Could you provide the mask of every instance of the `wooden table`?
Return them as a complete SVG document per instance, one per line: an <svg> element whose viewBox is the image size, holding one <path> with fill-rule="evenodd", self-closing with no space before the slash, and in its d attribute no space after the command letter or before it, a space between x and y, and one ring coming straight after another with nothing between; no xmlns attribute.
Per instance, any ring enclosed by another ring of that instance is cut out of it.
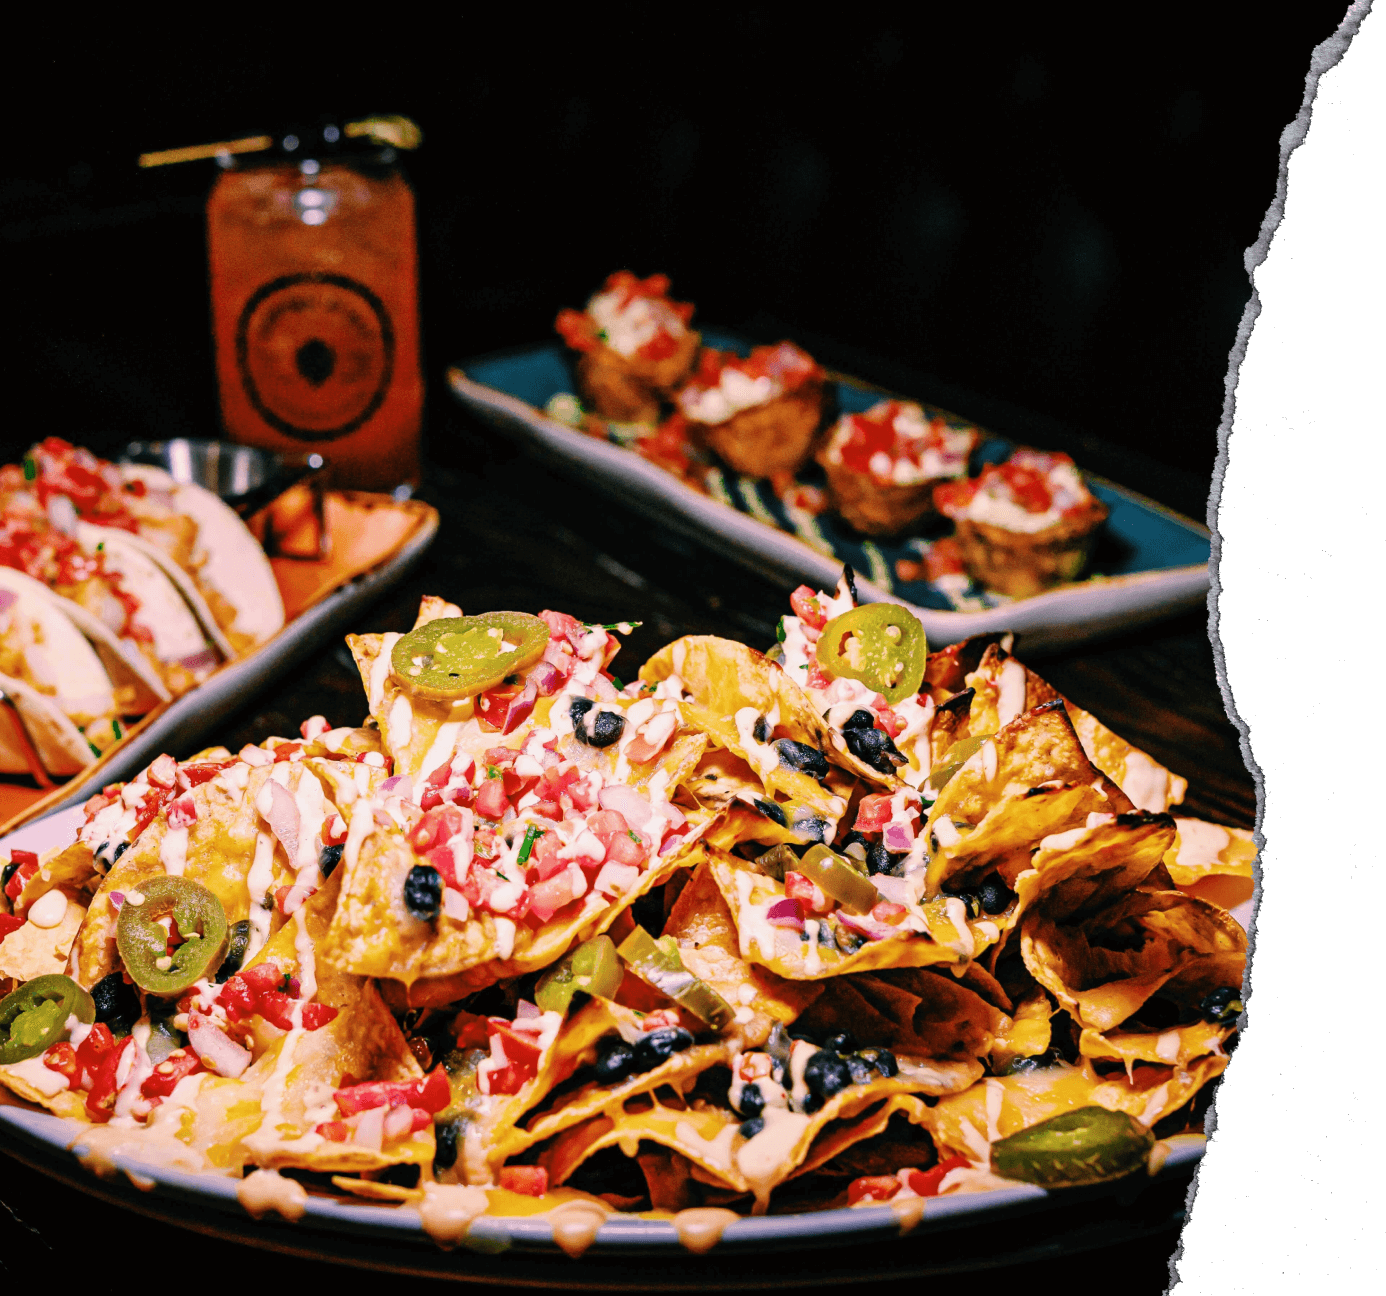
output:
<svg viewBox="0 0 1386 1296"><path fill-rule="evenodd" d="M441 594L470 611L512 607L535 612L549 606L595 622L643 620L612 669L626 679L655 648L684 633L715 633L766 647L787 601L785 589L746 571L725 556L655 527L580 484L555 475L449 407L434 407L430 465L421 493L443 513L439 537L412 577L362 617L359 631L407 630L423 593ZM1056 688L1190 781L1186 812L1248 828L1255 817L1255 787L1243 763L1237 733L1224 714L1204 617L1201 613L1032 663ZM0 1262L15 1273L62 1257L78 1237L87 1256L156 1256L164 1273L273 1277L273 1284L330 1282L334 1290L378 1290L384 1278L344 1269L328 1274L315 1262L280 1255L266 1268L235 1244L188 1234L89 1198L8 1161L0 1161ZM217 737L233 749L271 734L296 735L300 720L319 712L335 724L357 723L367 712L361 682L344 646L336 646L248 705ZM1175 1235L1169 1229L1092 1252L1087 1262L1120 1273L1124 1292L1163 1293ZM1075 1261L1054 1259L994 1271L996 1276L1071 1282ZM1127 485L1157 494L1146 481L1121 477L1108 461L1102 469Z"/></svg>

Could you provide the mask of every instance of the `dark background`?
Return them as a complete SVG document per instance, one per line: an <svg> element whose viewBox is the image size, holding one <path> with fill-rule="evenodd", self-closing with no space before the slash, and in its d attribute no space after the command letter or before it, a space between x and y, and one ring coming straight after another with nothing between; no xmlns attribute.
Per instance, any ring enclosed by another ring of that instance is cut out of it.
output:
<svg viewBox="0 0 1386 1296"><path fill-rule="evenodd" d="M216 424L200 212L209 170L137 173L136 152L234 136L327 112L405 111L423 126L427 146L409 164L418 196L435 456L449 460L448 399L437 378L449 359L548 338L557 305L578 305L613 266L667 271L705 319L769 341L788 333L835 363L1012 432L1083 447L1079 462L1200 515L1213 457L1227 356L1249 288L1239 263L1274 192L1279 134L1298 108L1310 51L1342 18L1343 4L1300 4L1289 11L1237 5L1016 21L992 9L963 27L936 18L907 27L868 13L822 26L789 12L686 12L678 37L635 22L593 30L589 17L464 20L423 37L266 28L243 50L190 42L172 58L87 43L14 42L0 211L5 304L6 457L48 430L104 446L134 435L207 434ZM1351 1225L1376 1154L1374 1069L1357 1042L1378 1011L1371 917L1379 897L1374 787L1375 633L1369 632L1381 543L1370 463L1378 431L1380 257L1370 230L1379 160L1379 17L1370 17L1342 66L1324 76L1309 138L1290 165L1286 221L1256 282L1264 305L1241 376L1224 508L1221 612L1229 680L1269 790L1249 1025L1217 1102L1220 1120L1187 1236L1189 1290L1259 1290L1266 1275L1327 1279L1365 1265L1368 1239ZM1156 1255L1125 1276L1079 1258L1038 1280L1156 1287Z"/></svg>
<svg viewBox="0 0 1386 1296"><path fill-rule="evenodd" d="M1099 442L1122 448L1125 482L1201 515L1216 444L1228 354L1250 289L1242 259L1275 192L1279 134L1298 109L1311 52L1346 12L1343 2L1299 3L1253 21L1239 6L1162 7L1117 27L1112 8L1021 18L992 9L898 20L868 6L822 23L801 10L683 10L677 35L640 22L517 8L515 18L460 16L437 28L409 10L394 16L399 30L343 32L341 13L293 28L277 20L245 41L163 31L134 43L125 29L13 44L8 61L11 133L0 189L0 249L6 272L5 390L33 416L7 419L1 448L9 459L44 431L108 449L129 436L210 435L217 426L201 214L212 163L139 172L138 152L232 137L333 115L400 111L421 124L426 146L408 162L419 200L425 342L436 453L446 460L443 366L469 354L547 339L559 305L580 305L611 268L668 272L705 322L740 328L758 342L792 335L829 363L948 406L1021 439L1077 448L1084 465L1116 475Z"/></svg>

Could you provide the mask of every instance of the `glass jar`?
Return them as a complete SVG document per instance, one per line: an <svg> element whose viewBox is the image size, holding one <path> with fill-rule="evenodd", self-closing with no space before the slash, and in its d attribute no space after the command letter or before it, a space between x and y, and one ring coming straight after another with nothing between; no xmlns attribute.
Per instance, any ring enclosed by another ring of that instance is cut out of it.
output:
<svg viewBox="0 0 1386 1296"><path fill-rule="evenodd" d="M423 386L420 364L414 197L389 147L351 158L318 157L295 160L284 153L302 146L288 135L273 162L234 162L226 155L207 206L209 265L216 361L224 427L233 441L277 451L318 450L329 460L335 485L368 489L389 489L418 483Z"/></svg>

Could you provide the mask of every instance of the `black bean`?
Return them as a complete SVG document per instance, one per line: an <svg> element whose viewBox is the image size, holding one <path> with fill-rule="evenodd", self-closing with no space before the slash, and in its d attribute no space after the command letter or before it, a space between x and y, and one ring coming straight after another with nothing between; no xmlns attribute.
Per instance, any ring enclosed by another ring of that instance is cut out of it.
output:
<svg viewBox="0 0 1386 1296"><path fill-rule="evenodd" d="M841 727L844 733L858 729L871 729L875 727L875 717L871 711L864 709L859 709L844 721Z"/></svg>
<svg viewBox="0 0 1386 1296"><path fill-rule="evenodd" d="M344 851L344 844L325 846L319 855L319 868L324 878L329 877L340 862Z"/></svg>
<svg viewBox="0 0 1386 1296"><path fill-rule="evenodd" d="M764 1094L756 1083L746 1083L743 1087L737 1109L740 1114L746 1117L760 1116L765 1106Z"/></svg>
<svg viewBox="0 0 1386 1296"><path fill-rule="evenodd" d="M618 742L626 725L624 717L618 713L610 711L601 711L595 715L592 725L592 733L589 741L591 746L598 748L606 748Z"/></svg>
<svg viewBox="0 0 1386 1296"><path fill-rule="evenodd" d="M1243 1009L1239 991L1225 986L1214 990L1204 997L1198 1005L1200 1015L1207 1021L1219 1024L1229 1024L1235 1021Z"/></svg>
<svg viewBox="0 0 1386 1296"><path fill-rule="evenodd" d="M897 876L903 861L906 857L905 853L889 852L881 841L869 843L867 848L866 861L868 874Z"/></svg>
<svg viewBox="0 0 1386 1296"><path fill-rule="evenodd" d="M1005 912L1015 895L999 881L992 880L981 883L977 893L981 909L993 915Z"/></svg>
<svg viewBox="0 0 1386 1296"><path fill-rule="evenodd" d="M634 1046L635 1071L643 1074L660 1065L674 1054L692 1046L693 1040L691 1033L680 1027L666 1027L654 1031L642 1037Z"/></svg>
<svg viewBox="0 0 1386 1296"><path fill-rule="evenodd" d="M839 848L844 853L848 847L854 844L859 844L865 849L869 847L870 843L866 837L861 833L854 829L848 831L844 837Z"/></svg>
<svg viewBox="0 0 1386 1296"><path fill-rule="evenodd" d="M907 760L898 750L890 737L882 730L876 728L854 727L843 731L848 750L862 762L881 773L892 773L894 768L904 765Z"/></svg>
<svg viewBox="0 0 1386 1296"><path fill-rule="evenodd" d="M436 1146L434 1158L435 1168L446 1170L455 1164L458 1151L457 1146L460 1120L435 1123L435 1132Z"/></svg>
<svg viewBox="0 0 1386 1296"><path fill-rule="evenodd" d="M828 761L821 751L813 746L790 739L782 739L774 743L780 758L780 763L788 768L805 772L816 778L825 778L829 771Z"/></svg>
<svg viewBox="0 0 1386 1296"><path fill-rule="evenodd" d="M635 1054L632 1046L618 1036L611 1036L599 1040L597 1046L597 1059L594 1069L596 1079L602 1084L612 1084L622 1080L632 1073L635 1067Z"/></svg>
<svg viewBox="0 0 1386 1296"><path fill-rule="evenodd" d="M762 1116L757 1116L743 1122L739 1128L739 1134L744 1139L750 1139L756 1136L764 1129L765 1121Z"/></svg>
<svg viewBox="0 0 1386 1296"><path fill-rule="evenodd" d="M794 832L801 840L811 844L824 842L826 838L826 820L802 808L796 811L792 827Z"/></svg>
<svg viewBox="0 0 1386 1296"><path fill-rule="evenodd" d="M784 1066L788 1065L792 1051L793 1039L786 1030L782 1023L776 1022L772 1028L766 1046L766 1051L774 1062Z"/></svg>
<svg viewBox="0 0 1386 1296"><path fill-rule="evenodd" d="M855 580L855 573L850 564L844 564L843 573L843 577L846 582L854 605L859 603L859 598Z"/></svg>
<svg viewBox="0 0 1386 1296"><path fill-rule="evenodd" d="M1061 1059L1059 1052L1056 1048L1051 1048L1042 1054L1034 1056L1020 1056L1013 1059L1001 1073L1003 1075L1023 1074L1051 1067L1057 1064Z"/></svg>
<svg viewBox="0 0 1386 1296"><path fill-rule="evenodd" d="M578 696L571 699L569 707L569 715L574 728L580 741L582 740L582 730L585 718L594 706L593 700L585 697Z"/></svg>
<svg viewBox="0 0 1386 1296"><path fill-rule="evenodd" d="M240 970L249 944L252 928L251 922L247 919L232 924L229 930L227 952L215 976L216 982L223 983Z"/></svg>
<svg viewBox="0 0 1386 1296"><path fill-rule="evenodd" d="M757 799L753 803L756 809L765 816L781 826L787 826L787 821L785 813L782 807L774 801Z"/></svg>
<svg viewBox="0 0 1386 1296"><path fill-rule="evenodd" d="M411 868L404 882L403 897L406 908L414 918L425 921L434 919L440 910L443 890L443 883L439 872L430 865L418 864Z"/></svg>
<svg viewBox="0 0 1386 1296"><path fill-rule="evenodd" d="M20 866L18 862L12 860L4 866L0 873L0 890L7 886L14 874Z"/></svg>
<svg viewBox="0 0 1386 1296"><path fill-rule="evenodd" d="M874 1060L874 1065L882 1076L889 1078L898 1074L899 1068L897 1060L892 1051L882 1048L877 1051Z"/></svg>
<svg viewBox="0 0 1386 1296"><path fill-rule="evenodd" d="M752 730L752 735L757 743L766 743L772 731L765 715L758 715Z"/></svg>
<svg viewBox="0 0 1386 1296"><path fill-rule="evenodd" d="M874 1077L875 1073L872 1065L860 1056L854 1054L848 1056L844 1059L848 1067L852 1084L862 1084L870 1082Z"/></svg>
<svg viewBox="0 0 1386 1296"><path fill-rule="evenodd" d="M122 972L112 972L98 981L93 987L91 993L95 1008L95 1022L108 1024L115 1031L126 1032L140 1018L142 1009L138 993L133 985L126 983Z"/></svg>
<svg viewBox="0 0 1386 1296"><path fill-rule="evenodd" d="M855 1052L857 1048L857 1042L854 1036L849 1032L844 1031L829 1036L824 1043L825 1048L842 1055Z"/></svg>
<svg viewBox="0 0 1386 1296"><path fill-rule="evenodd" d="M846 1062L837 1053L823 1048L809 1058L804 1071L804 1080L811 1095L819 1100L819 1105L850 1085L852 1081L851 1073Z"/></svg>

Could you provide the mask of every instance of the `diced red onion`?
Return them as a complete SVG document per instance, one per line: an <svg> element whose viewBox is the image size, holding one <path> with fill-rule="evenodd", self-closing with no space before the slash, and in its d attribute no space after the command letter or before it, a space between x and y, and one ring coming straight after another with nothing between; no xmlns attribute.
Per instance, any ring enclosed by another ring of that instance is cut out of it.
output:
<svg viewBox="0 0 1386 1296"><path fill-rule="evenodd" d="M381 794L386 796L395 795L405 798L409 796L413 781L411 775L395 775L385 779L380 788Z"/></svg>
<svg viewBox="0 0 1386 1296"><path fill-rule="evenodd" d="M190 790L184 793L171 803L168 812L168 828L175 830L188 828L197 821L198 815L194 798Z"/></svg>
<svg viewBox="0 0 1386 1296"><path fill-rule="evenodd" d="M540 1009L532 1002L521 999L517 1004L516 1020L530 1018L536 1018L542 1015Z"/></svg>
<svg viewBox="0 0 1386 1296"><path fill-rule="evenodd" d="M209 646L177 660L178 664L191 673L214 669L219 661L218 655L214 649Z"/></svg>
<svg viewBox="0 0 1386 1296"><path fill-rule="evenodd" d="M298 839L301 823L300 813L293 795L281 784L271 779L265 786L269 788L270 796L269 812L266 817L275 836L284 848L291 866L297 868Z"/></svg>
<svg viewBox="0 0 1386 1296"><path fill-rule="evenodd" d="M886 849L894 853L901 853L908 852L911 848L913 843L907 827L897 823L891 823L886 826L883 833L883 843Z"/></svg>
<svg viewBox="0 0 1386 1296"><path fill-rule="evenodd" d="M409 1135L413 1128L413 1113L408 1104L391 1107L384 1119L382 1129L382 1142L394 1142Z"/></svg>
<svg viewBox="0 0 1386 1296"><path fill-rule="evenodd" d="M165 753L155 759L148 768L147 777L149 783L162 788L174 788L178 770L177 763L172 756Z"/></svg>
<svg viewBox="0 0 1386 1296"><path fill-rule="evenodd" d="M18 596L10 590L0 590L0 612L6 611L17 602Z"/></svg>
<svg viewBox="0 0 1386 1296"><path fill-rule="evenodd" d="M773 902L766 913L766 921L771 925L802 930L804 925L803 908L796 899L786 898Z"/></svg>
<svg viewBox="0 0 1386 1296"><path fill-rule="evenodd" d="M234 1078L239 1077L249 1066L252 1060L252 1054L207 1020L195 1014L190 1016L188 1031L190 1045L205 1065L222 1076Z"/></svg>
<svg viewBox="0 0 1386 1296"><path fill-rule="evenodd" d="M561 689L564 679L558 668L548 660L542 660L529 672L528 681L535 686L540 696L548 697L553 695Z"/></svg>
<svg viewBox="0 0 1386 1296"><path fill-rule="evenodd" d="M852 915L845 910L838 909L838 919L841 924L872 940L879 940L898 933L901 928L878 922L868 917Z"/></svg>

